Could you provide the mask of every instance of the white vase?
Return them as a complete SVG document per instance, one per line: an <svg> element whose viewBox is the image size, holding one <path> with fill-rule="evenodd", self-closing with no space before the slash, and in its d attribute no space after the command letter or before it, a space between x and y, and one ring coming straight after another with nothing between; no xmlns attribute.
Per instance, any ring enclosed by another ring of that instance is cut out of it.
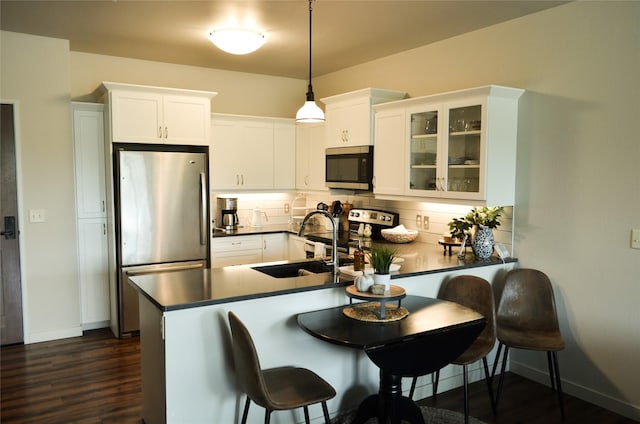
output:
<svg viewBox="0 0 640 424"><path fill-rule="evenodd" d="M377 284L384 285L385 289L384 290L385 294L389 294L390 292L390 283L391 275L389 274L380 274L374 273L373 277L374 281L374 284Z"/></svg>

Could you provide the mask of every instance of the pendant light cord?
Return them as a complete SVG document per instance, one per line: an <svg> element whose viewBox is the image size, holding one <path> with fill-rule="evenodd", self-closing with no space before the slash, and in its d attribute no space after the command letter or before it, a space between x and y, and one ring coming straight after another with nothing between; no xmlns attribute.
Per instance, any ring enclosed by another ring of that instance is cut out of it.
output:
<svg viewBox="0 0 640 424"><path fill-rule="evenodd" d="M309 79L308 90L306 94L306 101L314 101L314 95L311 82L312 74L312 1L314 0L309 0Z"/></svg>

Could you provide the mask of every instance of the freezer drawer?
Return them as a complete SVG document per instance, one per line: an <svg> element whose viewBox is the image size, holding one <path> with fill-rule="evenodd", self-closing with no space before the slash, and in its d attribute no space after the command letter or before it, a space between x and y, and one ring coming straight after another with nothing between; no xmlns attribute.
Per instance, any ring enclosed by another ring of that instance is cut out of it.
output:
<svg viewBox="0 0 640 424"><path fill-rule="evenodd" d="M118 285L119 287L119 337L139 331L139 312L138 293L128 282L128 278L132 276L164 272L172 272L191 269L206 268L206 261L191 261L189 262L168 263L142 266L128 267L122 268L119 274L120 280Z"/></svg>

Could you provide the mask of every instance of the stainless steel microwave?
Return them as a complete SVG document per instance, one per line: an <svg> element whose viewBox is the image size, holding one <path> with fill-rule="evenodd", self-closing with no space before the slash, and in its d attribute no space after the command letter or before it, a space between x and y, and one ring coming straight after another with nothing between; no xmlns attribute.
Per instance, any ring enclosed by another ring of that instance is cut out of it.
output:
<svg viewBox="0 0 640 424"><path fill-rule="evenodd" d="M373 175L373 146L355 146L351 147L327 148L326 153L325 184L328 188L372 191L373 187L372 183Z"/></svg>

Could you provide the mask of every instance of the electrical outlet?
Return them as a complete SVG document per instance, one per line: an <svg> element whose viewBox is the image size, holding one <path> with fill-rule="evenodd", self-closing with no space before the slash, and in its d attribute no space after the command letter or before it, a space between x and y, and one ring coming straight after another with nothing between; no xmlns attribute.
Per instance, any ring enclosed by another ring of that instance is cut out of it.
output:
<svg viewBox="0 0 640 424"><path fill-rule="evenodd" d="M416 226L418 229L422 228L422 216L420 215L416 215Z"/></svg>
<svg viewBox="0 0 640 424"><path fill-rule="evenodd" d="M422 227L424 230L428 230L429 228L429 216L426 216L426 215L422 217L422 221L423 225Z"/></svg>
<svg viewBox="0 0 640 424"><path fill-rule="evenodd" d="M632 229L631 234L631 248L636 249L640 249L640 229Z"/></svg>
<svg viewBox="0 0 640 424"><path fill-rule="evenodd" d="M285 203L284 206L284 213L287 214L288 214L290 210L290 206L289 203Z"/></svg>

